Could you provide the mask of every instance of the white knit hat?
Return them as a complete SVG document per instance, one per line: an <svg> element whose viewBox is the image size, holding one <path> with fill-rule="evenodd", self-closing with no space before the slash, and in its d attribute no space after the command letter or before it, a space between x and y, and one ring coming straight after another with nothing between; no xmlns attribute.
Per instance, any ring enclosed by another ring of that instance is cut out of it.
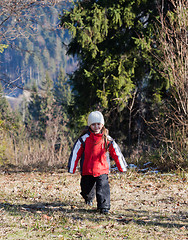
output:
<svg viewBox="0 0 188 240"><path fill-rule="evenodd" d="M88 126L89 126L94 123L100 123L104 125L104 118L101 112L97 111L94 111L90 113L88 117Z"/></svg>

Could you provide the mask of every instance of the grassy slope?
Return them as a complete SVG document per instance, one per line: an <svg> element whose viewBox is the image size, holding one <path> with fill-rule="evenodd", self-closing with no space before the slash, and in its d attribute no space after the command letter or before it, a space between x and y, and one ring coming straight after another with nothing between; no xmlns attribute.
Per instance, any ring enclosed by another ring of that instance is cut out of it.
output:
<svg viewBox="0 0 188 240"><path fill-rule="evenodd" d="M174 239L181 240L188 239L187 224L188 213L186 213L188 206L187 182L183 179L176 175L162 175L158 174L146 175L130 172L126 175L118 174L111 174L109 179L111 188L111 211L109 215L102 215L96 212L96 200L93 207L86 207L80 195L79 174L71 175L67 173L22 173L0 174L0 239L101 239L162 239Z"/></svg>

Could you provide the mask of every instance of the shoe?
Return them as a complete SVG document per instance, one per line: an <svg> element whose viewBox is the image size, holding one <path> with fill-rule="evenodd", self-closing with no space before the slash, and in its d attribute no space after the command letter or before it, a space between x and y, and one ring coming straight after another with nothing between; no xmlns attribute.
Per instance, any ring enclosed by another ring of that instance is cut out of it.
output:
<svg viewBox="0 0 188 240"><path fill-rule="evenodd" d="M109 212L109 210L104 208L102 208L101 210L100 208L100 213L103 214L108 214Z"/></svg>
<svg viewBox="0 0 188 240"><path fill-rule="evenodd" d="M89 201L85 201L85 202L88 206L92 206L93 205L93 201L91 200Z"/></svg>

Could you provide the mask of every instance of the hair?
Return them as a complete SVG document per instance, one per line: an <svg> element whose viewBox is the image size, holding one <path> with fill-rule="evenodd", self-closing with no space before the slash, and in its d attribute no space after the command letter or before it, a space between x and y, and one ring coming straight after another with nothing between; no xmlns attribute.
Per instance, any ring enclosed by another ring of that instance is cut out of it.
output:
<svg viewBox="0 0 188 240"><path fill-rule="evenodd" d="M108 151L108 142L107 144L108 138L109 130L107 129L103 126L102 130L101 130L103 134L103 137L105 145L105 150ZM88 126L86 126L82 131L79 137L80 138L81 137L89 131L89 130L92 131L90 127Z"/></svg>
<svg viewBox="0 0 188 240"><path fill-rule="evenodd" d="M103 138L105 143L105 150L108 151L108 143L107 142L108 138L109 130L107 129L103 126L102 130L103 134Z"/></svg>

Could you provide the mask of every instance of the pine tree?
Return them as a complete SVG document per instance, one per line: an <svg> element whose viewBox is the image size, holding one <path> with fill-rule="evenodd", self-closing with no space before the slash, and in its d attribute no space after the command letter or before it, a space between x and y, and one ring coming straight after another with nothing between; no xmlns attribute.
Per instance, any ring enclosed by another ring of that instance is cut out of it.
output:
<svg viewBox="0 0 188 240"><path fill-rule="evenodd" d="M57 105L62 106L63 111L67 111L67 106L70 105L71 101L71 89L64 71L62 67L60 70L60 72L57 81L55 82L54 91L54 95Z"/></svg>
<svg viewBox="0 0 188 240"><path fill-rule="evenodd" d="M41 86L41 90L42 96L44 99L44 104L43 108L47 110L45 111L48 112L51 108L53 104L54 100L53 91L54 84L53 81L50 76L48 72L46 72L46 75L44 80L42 81Z"/></svg>
<svg viewBox="0 0 188 240"><path fill-rule="evenodd" d="M0 82L0 119L5 120L6 120L6 119L10 113L10 107L8 102L6 98L5 97L5 96L2 85Z"/></svg>
<svg viewBox="0 0 188 240"><path fill-rule="evenodd" d="M54 84L47 71L45 79L41 82L40 90L35 83L32 89L31 99L28 105L28 113L26 117L26 124L27 128L31 128L30 129L31 136L39 138L44 138L45 136L46 129L49 118L53 111L55 101L53 93Z"/></svg>
<svg viewBox="0 0 188 240"><path fill-rule="evenodd" d="M28 104L28 111L26 111L25 122L26 129L27 129L31 137L37 138L41 138L44 137L45 119L43 118L42 120L41 110L42 98L39 93L38 90L38 88L35 83L32 88L32 93L30 98L30 102Z"/></svg>
<svg viewBox="0 0 188 240"><path fill-rule="evenodd" d="M69 120L70 118L69 113L69 109L72 104L72 94L69 82L65 73L63 69L64 68L61 68L56 82L55 83L54 88L54 92L55 104L57 111L55 111L55 115L61 114L61 133L64 134L64 132L65 132L69 131L69 134L66 136L69 136L67 139L70 137L71 133L69 127L71 122Z"/></svg>
<svg viewBox="0 0 188 240"><path fill-rule="evenodd" d="M150 116L150 106L155 93L165 87L165 81L151 67L151 62L155 61L153 57L147 54L147 50L141 45L139 40L142 35L144 39L149 39L154 37L154 23L158 14L158 7L156 0L115 0L103 1L105 0L93 1L77 1L71 10L65 11L61 19L61 23L64 28L68 28L72 35L72 39L68 47L68 53L78 57L79 67L70 77L71 86L75 97L72 115L76 114L76 120L80 119L93 109L99 109L103 111L107 118L106 124L110 126L113 131L115 136L121 136L125 139L126 132L130 132L128 140L131 144L131 139L134 139L134 143L140 142L141 132L143 140L145 137L145 127L143 119Z"/></svg>

